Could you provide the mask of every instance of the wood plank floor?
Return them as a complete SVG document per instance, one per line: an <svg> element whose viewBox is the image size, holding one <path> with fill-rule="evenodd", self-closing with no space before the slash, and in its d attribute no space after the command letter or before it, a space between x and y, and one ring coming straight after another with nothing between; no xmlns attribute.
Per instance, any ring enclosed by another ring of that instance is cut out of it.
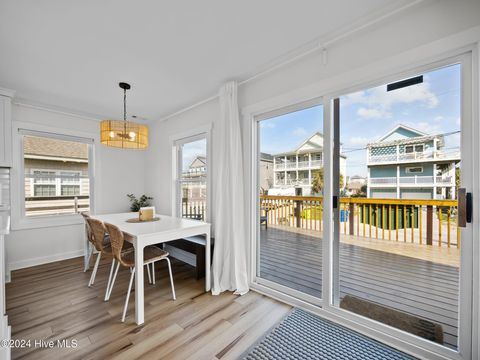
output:
<svg viewBox="0 0 480 360"><path fill-rule="evenodd" d="M442 325L444 333L444 341L446 345L453 348L457 347L458 319L459 269L455 267L354 245L341 243L340 250L340 298L349 294L429 320ZM266 230L263 226L261 230L260 259L260 274L263 278L317 297L321 297L322 274L322 239L304 233L288 231L270 227Z"/></svg>
<svg viewBox="0 0 480 360"><path fill-rule="evenodd" d="M16 271L12 275L12 282L7 285L7 311L14 339L32 339L32 346L21 349L12 349L12 355L14 359L162 359L236 359L290 312L290 307L254 292L241 297L228 293L217 296L204 293L204 282L195 280L193 268L178 261L172 261L177 300L172 301L167 269L164 262L158 265L156 271L157 285L145 285L145 312L146 324L138 327L134 322L134 293L131 297L126 322L121 324L120 320L130 273L125 269L120 271L109 303L103 300L110 263L102 262L93 288L86 287L91 272L82 273L82 258L68 260ZM75 349L61 348L34 348L33 340L75 340L79 343Z"/></svg>

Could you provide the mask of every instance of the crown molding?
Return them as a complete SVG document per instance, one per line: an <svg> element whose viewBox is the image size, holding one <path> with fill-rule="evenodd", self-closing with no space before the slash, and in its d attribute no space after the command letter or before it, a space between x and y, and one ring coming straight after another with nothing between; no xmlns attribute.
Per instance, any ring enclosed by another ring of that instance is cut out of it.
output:
<svg viewBox="0 0 480 360"><path fill-rule="evenodd" d="M28 99L22 98L16 98L13 102L14 105L22 107L54 113L64 115L75 117L86 120L94 121L99 122L104 119L112 118L111 116L107 116L85 112L80 111L64 107L57 106L53 105L36 102Z"/></svg>
<svg viewBox="0 0 480 360"><path fill-rule="evenodd" d="M15 96L16 91L6 88L0 87L0 95L12 98Z"/></svg>

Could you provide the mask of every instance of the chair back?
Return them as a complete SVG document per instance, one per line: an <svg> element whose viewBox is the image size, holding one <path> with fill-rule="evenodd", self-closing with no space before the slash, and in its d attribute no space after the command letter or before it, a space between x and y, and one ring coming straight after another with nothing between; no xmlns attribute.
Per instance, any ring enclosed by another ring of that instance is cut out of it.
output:
<svg viewBox="0 0 480 360"><path fill-rule="evenodd" d="M86 219L87 223L91 231L91 233L93 240L92 244L93 243L97 251L103 251L104 245L104 240L107 233L107 231L103 223L103 222L100 221L96 219L89 217L87 218Z"/></svg>
<svg viewBox="0 0 480 360"><path fill-rule="evenodd" d="M86 234L88 241L94 245L95 245L95 242L92 231L89 224L88 223L87 219L91 218L90 217L87 212L82 212L81 214L85 221L85 228Z"/></svg>
<svg viewBox="0 0 480 360"><path fill-rule="evenodd" d="M122 251L125 239L123 232L116 226L112 224L106 223L105 222L105 226L110 237L110 241L113 255L117 261L124 266L130 266L125 263L122 257Z"/></svg>

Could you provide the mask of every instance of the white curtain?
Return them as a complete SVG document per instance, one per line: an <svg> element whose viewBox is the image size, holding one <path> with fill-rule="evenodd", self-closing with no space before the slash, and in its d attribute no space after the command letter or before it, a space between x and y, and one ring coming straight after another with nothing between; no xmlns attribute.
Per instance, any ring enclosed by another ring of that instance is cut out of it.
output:
<svg viewBox="0 0 480 360"><path fill-rule="evenodd" d="M215 223L214 235L215 239L212 272L212 293L216 295L228 290L242 295L248 292L247 257L247 241L245 224L244 201L244 180L240 122L237 98L237 83L232 81L223 85L219 92L221 114L219 122L214 129L216 143L214 143L217 169L214 181L214 198L213 207Z"/></svg>

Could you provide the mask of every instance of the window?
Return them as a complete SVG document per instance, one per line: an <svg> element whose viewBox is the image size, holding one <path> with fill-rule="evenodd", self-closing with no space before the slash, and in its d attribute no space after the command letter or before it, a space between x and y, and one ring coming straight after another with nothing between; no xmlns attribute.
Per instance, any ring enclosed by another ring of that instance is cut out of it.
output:
<svg viewBox="0 0 480 360"><path fill-rule="evenodd" d="M26 131L22 135L25 201L24 206L24 216L29 217L51 215L60 215L71 214L90 210L89 147L89 139L74 138Z"/></svg>
<svg viewBox="0 0 480 360"><path fill-rule="evenodd" d="M207 204L208 188L207 137L206 133L190 137L179 140L175 142L177 161L176 188L175 209L176 215L183 217L197 220L206 221L208 208Z"/></svg>
<svg viewBox="0 0 480 360"><path fill-rule="evenodd" d="M405 146L405 152L408 153L414 153L412 152L420 153L424 151L424 145L422 144L418 145L409 145Z"/></svg>
<svg viewBox="0 0 480 360"><path fill-rule="evenodd" d="M71 196L80 195L81 182L80 177L81 179L81 172L60 172L61 178L61 195L66 196Z"/></svg>
<svg viewBox="0 0 480 360"><path fill-rule="evenodd" d="M423 167L419 166L421 167L407 167L406 169L406 173L423 173Z"/></svg>
<svg viewBox="0 0 480 360"><path fill-rule="evenodd" d="M33 192L35 197L50 196L56 196L56 187L55 172L51 171L33 170Z"/></svg>

